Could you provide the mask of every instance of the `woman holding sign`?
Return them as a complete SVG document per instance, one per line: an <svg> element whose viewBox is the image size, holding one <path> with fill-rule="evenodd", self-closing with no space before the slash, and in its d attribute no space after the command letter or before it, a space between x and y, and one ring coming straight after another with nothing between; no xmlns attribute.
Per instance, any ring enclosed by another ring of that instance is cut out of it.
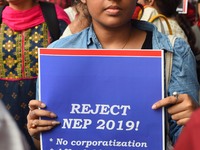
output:
<svg viewBox="0 0 200 150"><path fill-rule="evenodd" d="M87 6L92 19L92 25L81 32L59 40L51 44L48 48L65 48L110 49L162 49L173 53L172 71L169 85L164 99L158 101L152 105L152 109L158 109L166 106L169 117L169 137L173 144L175 143L182 129L182 127L189 119L191 114L198 106L198 93L199 85L197 80L195 59L190 48L186 42L179 38L176 38L173 47L171 44L167 36L162 34L151 24L143 21L131 20L132 15L135 8L137 0L100 0L96 1L92 0L81 0L82 3ZM39 108L43 108L47 106L41 102L36 100L33 100L29 102L30 110L28 117L27 115L28 123L28 129L31 136L39 143L39 133L41 132L48 131L60 123L55 120L39 120L39 117L43 116L51 118L55 118L56 114Z"/></svg>

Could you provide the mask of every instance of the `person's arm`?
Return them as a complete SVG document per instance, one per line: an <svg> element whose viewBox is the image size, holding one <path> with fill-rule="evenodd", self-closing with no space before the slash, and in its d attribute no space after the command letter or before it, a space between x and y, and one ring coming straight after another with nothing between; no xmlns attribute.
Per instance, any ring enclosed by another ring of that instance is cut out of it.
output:
<svg viewBox="0 0 200 150"><path fill-rule="evenodd" d="M189 120L191 115L199 106L198 102L199 98L198 96L199 86L196 73L196 63L195 58L189 46L183 39L177 38L174 45L173 62L171 77L170 83L169 86L168 95L173 95L172 93L176 91L177 92L179 93L178 97L178 101L175 96L169 96L155 103L152 107L153 109L157 109L162 107L165 106L169 115L169 133L171 140L175 143L182 129L182 125L185 125L188 121Z"/></svg>

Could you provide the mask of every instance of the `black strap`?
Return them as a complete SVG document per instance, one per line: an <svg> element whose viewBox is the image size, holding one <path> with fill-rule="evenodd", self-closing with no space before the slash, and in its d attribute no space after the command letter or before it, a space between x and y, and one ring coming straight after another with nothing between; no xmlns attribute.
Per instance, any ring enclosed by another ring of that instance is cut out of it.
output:
<svg viewBox="0 0 200 150"><path fill-rule="evenodd" d="M7 5L8 7L8 4L1 6L0 9L0 25L2 22L2 12Z"/></svg>
<svg viewBox="0 0 200 150"><path fill-rule="evenodd" d="M60 35L59 22L57 18L57 16L55 6L53 3L45 2L39 2L40 5L43 13L43 15L47 24L50 34L52 38L52 42L58 39L59 39Z"/></svg>

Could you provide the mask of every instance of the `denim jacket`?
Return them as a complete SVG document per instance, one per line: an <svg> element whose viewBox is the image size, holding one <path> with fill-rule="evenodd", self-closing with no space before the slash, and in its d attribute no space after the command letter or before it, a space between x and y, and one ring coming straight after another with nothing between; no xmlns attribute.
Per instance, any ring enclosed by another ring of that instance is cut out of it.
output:
<svg viewBox="0 0 200 150"><path fill-rule="evenodd" d="M161 49L173 52L173 60L171 76L169 85L168 90L168 95L173 95L171 94L175 91L182 93L188 94L196 101L198 101L198 94L199 86L196 73L196 65L195 58L189 46L185 41L180 38L176 38L173 48L167 36L157 31L157 28L153 25L147 22L141 21L133 21L132 25L137 28L141 30L150 31L153 33L152 41L152 45L153 49ZM93 49L102 49L102 46L98 40L91 25L91 26L80 32L76 34L63 38L55 42L48 46L48 48L70 48ZM169 134L172 141L174 144L181 131L182 127L183 126L178 126L174 120L170 119L169 120Z"/></svg>

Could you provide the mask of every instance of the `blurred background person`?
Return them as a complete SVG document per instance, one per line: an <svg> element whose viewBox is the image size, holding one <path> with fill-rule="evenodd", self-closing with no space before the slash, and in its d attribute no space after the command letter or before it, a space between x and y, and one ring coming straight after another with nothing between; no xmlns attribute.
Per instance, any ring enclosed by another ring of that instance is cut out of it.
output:
<svg viewBox="0 0 200 150"><path fill-rule="evenodd" d="M39 3L35 0L7 0L9 5L4 8L2 12L2 22L0 28L0 65L0 97L7 108L17 123L20 129L25 136L32 149L35 149L32 139L28 133L26 124L27 124L26 117L29 111L28 104L31 99L35 98L36 94L36 82L38 74L38 47L46 47L53 41L53 37L51 33L50 34L50 29L44 17L44 13L41 8L42 4L44 5L44 2ZM50 17L56 22L57 20L60 33L60 36L64 30L70 22L68 17L62 8L57 5L49 3L55 7L53 7L56 14L57 18ZM46 9L46 13L53 12L49 9Z"/></svg>
<svg viewBox="0 0 200 150"><path fill-rule="evenodd" d="M180 37L184 39L190 46L195 56L196 56L197 64L198 79L200 82L200 62L197 58L200 53L200 48L194 44L196 44L197 37L194 32L191 25L194 22L195 18L193 14L187 15L190 16L190 21L188 18L185 14L180 14L177 12L177 8L183 0L138 0L138 3L142 5L143 7L143 13L141 10L138 16L138 19L151 22L152 23L157 27L159 31L165 34L172 34L178 37ZM159 15L163 15L160 18Z"/></svg>
<svg viewBox="0 0 200 150"><path fill-rule="evenodd" d="M90 16L88 11L86 5L84 5L84 4L77 1L72 1L72 5L69 7L63 10L66 12L69 17L71 22L65 30L63 34L60 38L62 38L81 31L86 28L91 24L91 16Z"/></svg>
<svg viewBox="0 0 200 150"><path fill-rule="evenodd" d="M3 150L30 150L30 148L25 138L21 133L16 123L13 119L10 114L6 109L1 100L0 102L0 149Z"/></svg>

